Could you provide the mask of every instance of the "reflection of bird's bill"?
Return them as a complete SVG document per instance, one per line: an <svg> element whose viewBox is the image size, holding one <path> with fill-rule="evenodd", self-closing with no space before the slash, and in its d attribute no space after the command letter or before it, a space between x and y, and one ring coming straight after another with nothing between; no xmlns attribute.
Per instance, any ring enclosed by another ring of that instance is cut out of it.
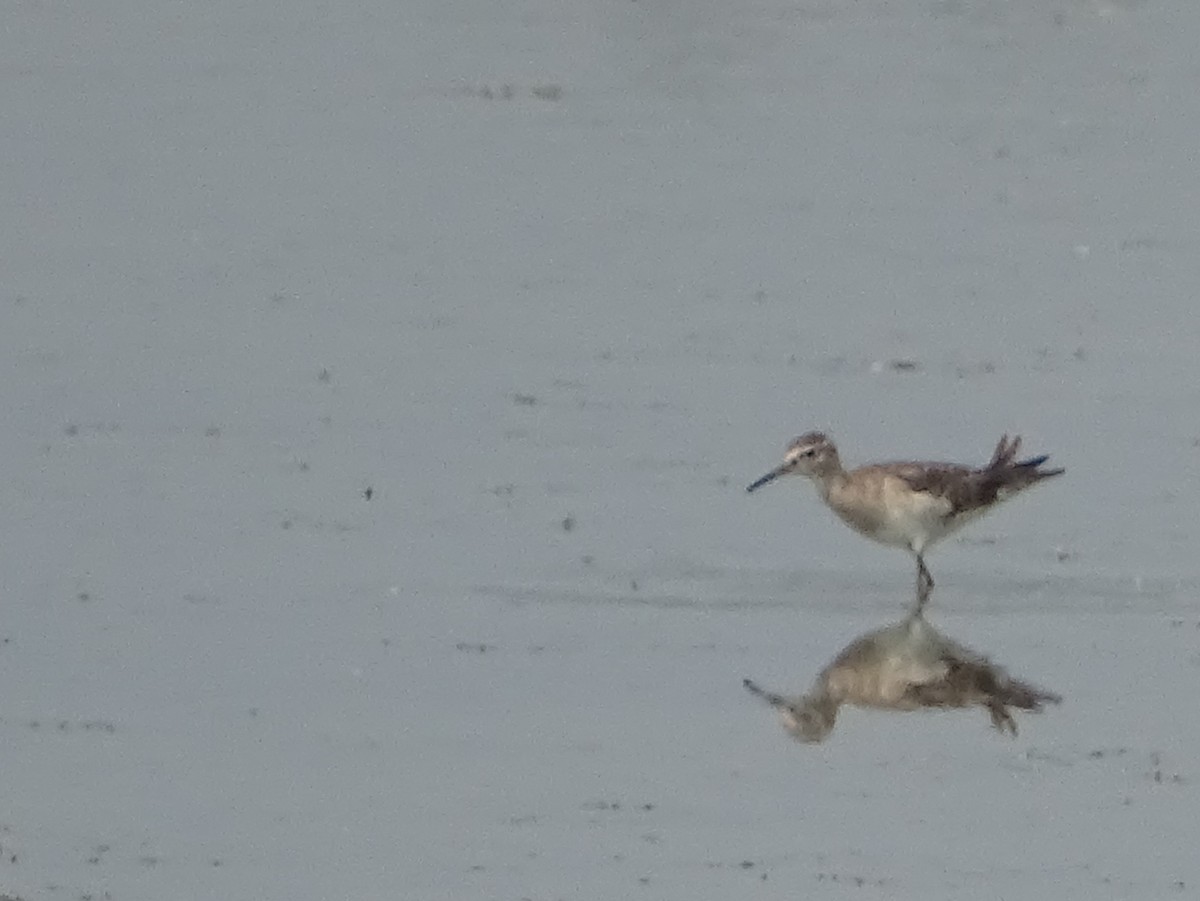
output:
<svg viewBox="0 0 1200 901"><path fill-rule="evenodd" d="M762 699L773 707L786 707L789 703L785 697L779 694L767 691L749 678L744 678L743 683L744 687L752 694Z"/></svg>

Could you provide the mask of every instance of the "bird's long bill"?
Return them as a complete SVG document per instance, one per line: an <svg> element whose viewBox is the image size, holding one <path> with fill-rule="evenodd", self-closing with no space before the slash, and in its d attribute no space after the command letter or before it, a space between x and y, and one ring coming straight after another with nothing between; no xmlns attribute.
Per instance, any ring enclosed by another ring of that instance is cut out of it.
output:
<svg viewBox="0 0 1200 901"><path fill-rule="evenodd" d="M784 473L783 467L778 467L765 474L754 482L747 486L746 491L753 492L774 480Z"/></svg>
<svg viewBox="0 0 1200 901"><path fill-rule="evenodd" d="M767 691L758 685L751 679L745 678L743 682L744 687L752 694L760 698L773 707L783 707L787 706L787 699L776 693Z"/></svg>

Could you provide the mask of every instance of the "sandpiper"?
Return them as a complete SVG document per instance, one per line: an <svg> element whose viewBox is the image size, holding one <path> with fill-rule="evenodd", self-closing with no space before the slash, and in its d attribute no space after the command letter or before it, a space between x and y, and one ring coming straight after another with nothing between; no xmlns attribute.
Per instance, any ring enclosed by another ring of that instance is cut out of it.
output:
<svg viewBox="0 0 1200 901"><path fill-rule="evenodd" d="M1008 707L1037 712L1047 703L1060 703L1059 695L1015 679L980 655L937 631L917 608L901 622L866 633L852 642L819 674L808 694L792 698L764 690L750 679L743 680L746 688L779 710L783 726L794 738L807 743L821 742L833 729L840 705L847 704L871 708L909 711L924 708L963 708L980 705L988 711L993 728L1015 736L1018 729Z"/></svg>
<svg viewBox="0 0 1200 901"><path fill-rule="evenodd" d="M877 542L907 549L915 556L917 565L917 609L924 607L934 583L923 558L928 548L1003 501L1038 482L1063 473L1065 469L1038 469L1049 457L1045 455L1015 461L1022 439L1002 436L989 463L981 468L938 462L897 462L866 465L849 471L843 469L836 446L823 432L806 433L789 443L782 463L747 487L749 493L780 477L791 474L808 476L815 484L824 502L849 526Z"/></svg>

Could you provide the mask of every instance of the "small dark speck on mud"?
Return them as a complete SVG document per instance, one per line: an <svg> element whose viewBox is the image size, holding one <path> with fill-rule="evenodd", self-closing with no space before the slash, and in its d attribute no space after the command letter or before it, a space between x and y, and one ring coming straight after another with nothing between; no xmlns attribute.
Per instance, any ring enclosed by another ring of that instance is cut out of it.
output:
<svg viewBox="0 0 1200 901"><path fill-rule="evenodd" d="M519 393L514 393L512 396L513 403L519 406L535 406L538 402L537 397L531 394Z"/></svg>
<svg viewBox="0 0 1200 901"><path fill-rule="evenodd" d="M494 650L496 646L484 643L458 642L455 646L456 650L464 652L470 652L482 654Z"/></svg>
<svg viewBox="0 0 1200 901"><path fill-rule="evenodd" d="M494 88L490 85L483 85L476 87L467 87L464 92L469 96L486 100L500 99L509 100L513 98L515 91L513 85L506 83Z"/></svg>
<svg viewBox="0 0 1200 901"><path fill-rule="evenodd" d="M620 810L622 806L620 801L615 800L598 799L586 802L582 805L582 809L586 810L601 811L616 811Z"/></svg>
<svg viewBox="0 0 1200 901"><path fill-rule="evenodd" d="M374 493L373 487L369 486L363 490L363 496L366 501L371 501L373 497Z"/></svg>
<svg viewBox="0 0 1200 901"><path fill-rule="evenodd" d="M898 372L905 372L910 373L920 371L921 367L920 363L914 360L908 359L895 359L890 361L889 365L892 370Z"/></svg>
<svg viewBox="0 0 1200 901"><path fill-rule="evenodd" d="M77 600L80 602L88 602L91 598L90 593L85 591L77 593Z"/></svg>
<svg viewBox="0 0 1200 901"><path fill-rule="evenodd" d="M576 522L573 516L569 515L564 517L561 523L562 529L566 532L570 532L575 528Z"/></svg>
<svg viewBox="0 0 1200 901"><path fill-rule="evenodd" d="M327 384L331 382L332 378L332 372L327 368L323 367L319 372L317 377L319 382Z"/></svg>
<svg viewBox="0 0 1200 901"><path fill-rule="evenodd" d="M221 431L219 427L215 426L210 426L205 429L204 436L210 438L217 438L221 436Z"/></svg>

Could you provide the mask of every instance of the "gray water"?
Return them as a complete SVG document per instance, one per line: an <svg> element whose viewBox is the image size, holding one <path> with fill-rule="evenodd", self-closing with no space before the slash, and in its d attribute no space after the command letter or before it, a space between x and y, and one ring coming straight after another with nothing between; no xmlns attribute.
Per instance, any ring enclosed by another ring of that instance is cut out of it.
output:
<svg viewBox="0 0 1200 901"><path fill-rule="evenodd" d="M1176 898L1196 889L1198 739L1193 690L1200 663L1197 376L1199 7L1148 0L1019 2L446 2L163 5L105 0L84 5L11 4L0 33L3 180L0 356L10 369L2 409L4 587L0 890L21 898L907 898ZM907 716L848 711L824 746L795 746L740 687L744 676L799 690L849 637L898 616L912 596L912 561L845 530L802 483L744 495L793 435L826 428L850 464L911 456L982 462L1005 431L1068 470L933 551L937 624L1066 699L1002 740L979 711Z"/></svg>

